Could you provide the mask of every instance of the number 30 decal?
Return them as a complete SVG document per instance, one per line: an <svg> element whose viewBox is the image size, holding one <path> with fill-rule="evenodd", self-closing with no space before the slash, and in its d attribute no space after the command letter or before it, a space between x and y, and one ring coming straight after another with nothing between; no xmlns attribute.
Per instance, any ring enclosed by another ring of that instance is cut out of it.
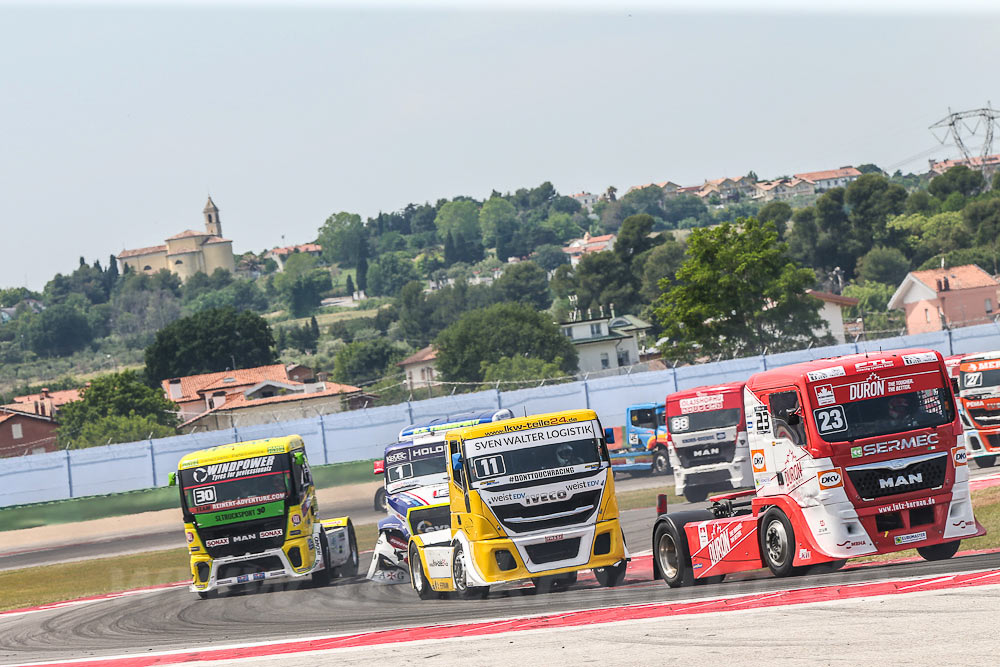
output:
<svg viewBox="0 0 1000 667"><path fill-rule="evenodd" d="M814 410L814 415L818 429L821 434L837 433L848 429L847 421L842 406L837 405L826 408L823 408Z"/></svg>

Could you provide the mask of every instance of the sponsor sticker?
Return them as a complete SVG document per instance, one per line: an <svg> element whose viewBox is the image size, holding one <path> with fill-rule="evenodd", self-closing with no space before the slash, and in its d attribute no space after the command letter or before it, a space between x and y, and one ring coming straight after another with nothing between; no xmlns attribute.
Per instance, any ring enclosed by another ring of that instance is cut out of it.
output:
<svg viewBox="0 0 1000 667"><path fill-rule="evenodd" d="M265 473L272 472L277 458L271 454L270 456L255 457L199 467L194 470L192 476L193 481L197 484L222 481L250 476Z"/></svg>
<svg viewBox="0 0 1000 667"><path fill-rule="evenodd" d="M853 383L849 384L849 400L854 401L863 400L880 397L885 395L885 380L879 377L876 373L872 373L868 378L861 382Z"/></svg>
<svg viewBox="0 0 1000 667"><path fill-rule="evenodd" d="M855 371L859 373L871 371L884 368L889 368L894 365L892 359L873 359L855 363Z"/></svg>
<svg viewBox="0 0 1000 667"><path fill-rule="evenodd" d="M699 540L700 548L704 548L708 543L707 529L706 525L703 523L698 526Z"/></svg>
<svg viewBox="0 0 1000 667"><path fill-rule="evenodd" d="M764 450L751 450L751 460L754 473L762 473L766 472L766 460Z"/></svg>
<svg viewBox="0 0 1000 667"><path fill-rule="evenodd" d="M555 535L549 535L545 536L545 543L560 541L564 539L564 534L557 534Z"/></svg>
<svg viewBox="0 0 1000 667"><path fill-rule="evenodd" d="M880 514L908 509L913 509L926 506L931 506L935 504L937 500L933 497L914 500L897 502L890 505L883 506L878 508L877 511Z"/></svg>
<svg viewBox="0 0 1000 667"><path fill-rule="evenodd" d="M818 472L817 476L819 484L821 490L827 490L843 486L843 479L842 474L839 468Z"/></svg>
<svg viewBox="0 0 1000 667"><path fill-rule="evenodd" d="M818 408L813 411L818 430L823 435L846 431L848 428L848 423L842 406L838 405L834 405L826 408Z"/></svg>
<svg viewBox="0 0 1000 667"><path fill-rule="evenodd" d="M204 543L208 547L212 547L228 545L230 541L228 537L217 538L208 540Z"/></svg>
<svg viewBox="0 0 1000 667"><path fill-rule="evenodd" d="M186 531L185 533L187 542L190 544L194 541L194 534Z"/></svg>
<svg viewBox="0 0 1000 667"><path fill-rule="evenodd" d="M291 518L292 524L296 526L300 525L301 521L301 518L299 514L292 514Z"/></svg>
<svg viewBox="0 0 1000 667"><path fill-rule="evenodd" d="M721 394L713 394L705 396L700 396L685 398L679 400L679 407L682 413L690 413L711 411L722 408L724 403L724 396Z"/></svg>
<svg viewBox="0 0 1000 667"><path fill-rule="evenodd" d="M967 452L964 447L957 447L953 449L953 459L956 466L963 465L967 465Z"/></svg>
<svg viewBox="0 0 1000 667"><path fill-rule="evenodd" d="M847 375L843 366L834 366L827 368L808 372L807 377L811 382L815 382Z"/></svg>
<svg viewBox="0 0 1000 667"><path fill-rule="evenodd" d="M922 352L924 353L910 354L905 354L901 356L905 365L915 365L925 363L930 363L935 362L937 358L935 354L931 352Z"/></svg>
<svg viewBox="0 0 1000 667"><path fill-rule="evenodd" d="M927 535L925 531L921 531L919 532L900 535L894 537L894 545L903 545L923 541L927 539Z"/></svg>
<svg viewBox="0 0 1000 667"><path fill-rule="evenodd" d="M825 384L823 385L816 385L814 388L818 405L823 406L835 403L835 397L832 385L830 384Z"/></svg>
<svg viewBox="0 0 1000 667"><path fill-rule="evenodd" d="M260 531L260 538L264 539L272 537L276 537L282 535L283 531L282 529L274 529L272 530Z"/></svg>
<svg viewBox="0 0 1000 667"><path fill-rule="evenodd" d="M1000 358L995 360L991 360L969 363L964 370L971 371L979 371L994 370L1000 368Z"/></svg>
<svg viewBox="0 0 1000 667"><path fill-rule="evenodd" d="M863 451L861 446L852 446L850 451L852 458L859 458L863 456Z"/></svg>
<svg viewBox="0 0 1000 667"><path fill-rule="evenodd" d="M800 548L798 554L800 560L811 560L811 551L804 548Z"/></svg>

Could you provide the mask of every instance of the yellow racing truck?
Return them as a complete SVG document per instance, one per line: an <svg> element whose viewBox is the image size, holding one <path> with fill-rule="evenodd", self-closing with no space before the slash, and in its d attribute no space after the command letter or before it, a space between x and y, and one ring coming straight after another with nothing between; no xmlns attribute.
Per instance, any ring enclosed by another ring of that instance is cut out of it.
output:
<svg viewBox="0 0 1000 667"><path fill-rule="evenodd" d="M334 576L355 576L359 557L353 525L348 517L319 520L314 484L301 436L291 435L282 437L224 445L187 454L179 462L177 472L170 473L169 483L179 487L192 575L191 590L206 599L221 587L284 578L299 579L310 577L316 585L327 585Z"/></svg>
<svg viewBox="0 0 1000 667"><path fill-rule="evenodd" d="M439 593L454 592L467 597L487 595L491 584L529 579L541 590L575 582L579 570L592 569L601 586L615 586L623 582L629 557L622 532L607 444L614 441L611 429L603 430L594 410L571 410L467 427L447 432L449 497L447 504L450 526L440 530L412 533L407 553L412 585L422 600L436 597Z"/></svg>

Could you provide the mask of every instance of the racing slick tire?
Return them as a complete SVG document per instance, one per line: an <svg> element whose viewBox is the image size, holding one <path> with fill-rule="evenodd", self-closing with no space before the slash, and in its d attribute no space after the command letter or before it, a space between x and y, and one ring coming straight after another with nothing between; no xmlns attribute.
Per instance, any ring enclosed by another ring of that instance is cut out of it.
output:
<svg viewBox="0 0 1000 667"><path fill-rule="evenodd" d="M655 450L652 465L652 475L666 475L670 473L671 469L669 459L667 452L664 448L660 447Z"/></svg>
<svg viewBox="0 0 1000 667"><path fill-rule="evenodd" d="M709 492L709 488L704 486L689 486L685 488L684 496L687 501L691 503L702 502L708 497Z"/></svg>
<svg viewBox="0 0 1000 667"><path fill-rule="evenodd" d="M311 574L311 580L314 585L320 587L329 585L332 581L333 571L330 564L329 547L326 535L325 529L321 529L319 536L322 559L322 567Z"/></svg>
<svg viewBox="0 0 1000 667"><path fill-rule="evenodd" d="M381 486L375 493L373 503L374 511L383 512L387 511L388 507L386 490L384 486Z"/></svg>
<svg viewBox="0 0 1000 667"><path fill-rule="evenodd" d="M352 577L357 576L358 572L360 559L358 549L353 523L349 520L347 525L350 554L348 562L335 569L336 574L339 578Z"/></svg>
<svg viewBox="0 0 1000 667"><path fill-rule="evenodd" d="M991 456L981 456L973 458L973 462L974 461L978 468L986 468L993 467L996 462L997 458L996 454Z"/></svg>
<svg viewBox="0 0 1000 667"><path fill-rule="evenodd" d="M713 517L710 512L682 512L663 516L657 521L652 541L654 578L663 579L670 588L693 585L694 580L689 551L683 528L686 523Z"/></svg>
<svg viewBox="0 0 1000 667"><path fill-rule="evenodd" d="M423 600L427 600L436 597L436 592L432 589L424 571L418 549L415 545L411 545L409 551L409 561L411 581L414 589L417 593L419 598Z"/></svg>
<svg viewBox="0 0 1000 667"><path fill-rule="evenodd" d="M478 598L485 599L488 595L489 591L489 587L473 586L468 585L466 569L464 561L463 549L461 544L454 544L452 575L456 593L461 597L472 599Z"/></svg>
<svg viewBox="0 0 1000 667"><path fill-rule="evenodd" d="M961 540L947 542L921 547L917 547L918 554L926 561L936 561L949 559L956 554L960 546Z"/></svg>
<svg viewBox="0 0 1000 667"><path fill-rule="evenodd" d="M627 561L623 560L615 565L594 569L593 573L599 584L603 587L615 587L620 585L624 582L627 568Z"/></svg>
<svg viewBox="0 0 1000 667"><path fill-rule="evenodd" d="M793 568L795 540L794 533L791 523L782 510L776 507L772 507L765 512L760 524L759 539L761 556L764 563L776 577L785 577L796 573L799 568Z"/></svg>

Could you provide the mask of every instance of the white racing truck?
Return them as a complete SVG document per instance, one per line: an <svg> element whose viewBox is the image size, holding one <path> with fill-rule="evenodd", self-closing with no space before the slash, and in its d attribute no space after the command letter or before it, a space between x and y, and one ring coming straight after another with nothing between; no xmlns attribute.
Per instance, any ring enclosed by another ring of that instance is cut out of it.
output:
<svg viewBox="0 0 1000 667"><path fill-rule="evenodd" d="M450 528L450 516L445 434L450 429L489 423L514 417L509 409L480 413L467 413L440 418L429 422L411 425L401 430L397 442L386 447L383 460L375 462L374 473L383 475L387 516L378 522L379 531L367 577L374 582L392 584L409 582L409 568L407 562L407 552L410 536Z"/></svg>

